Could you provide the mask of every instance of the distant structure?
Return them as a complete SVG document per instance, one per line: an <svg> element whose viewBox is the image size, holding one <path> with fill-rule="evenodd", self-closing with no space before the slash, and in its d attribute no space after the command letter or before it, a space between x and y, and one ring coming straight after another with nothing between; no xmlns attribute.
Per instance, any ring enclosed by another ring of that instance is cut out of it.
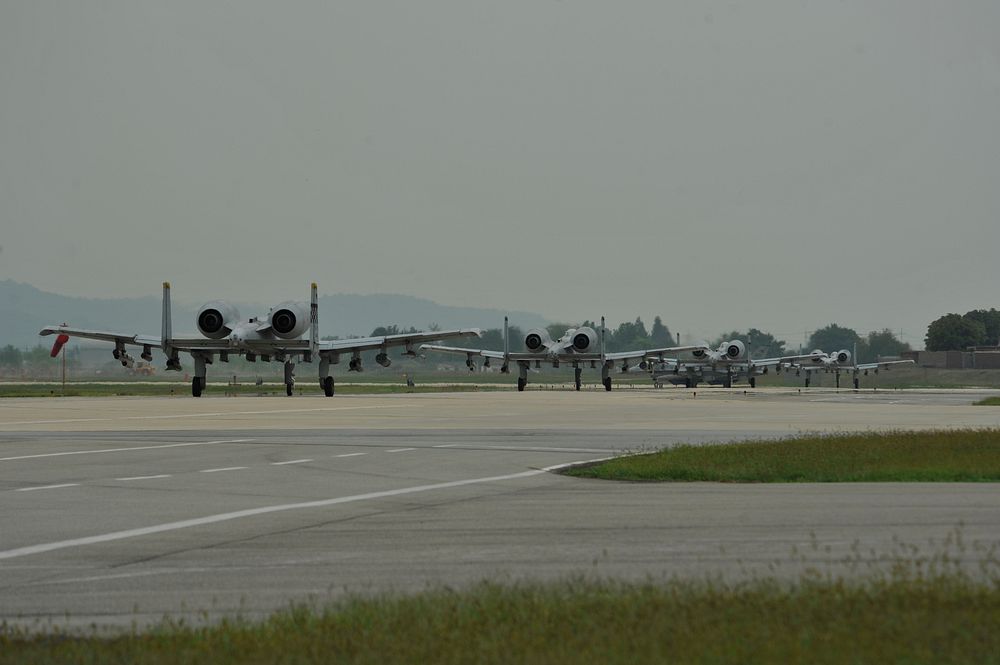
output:
<svg viewBox="0 0 1000 665"><path fill-rule="evenodd" d="M902 359L913 359L917 366L931 368L960 369L1000 369L1000 346L973 346L964 351L909 351L901 354Z"/></svg>

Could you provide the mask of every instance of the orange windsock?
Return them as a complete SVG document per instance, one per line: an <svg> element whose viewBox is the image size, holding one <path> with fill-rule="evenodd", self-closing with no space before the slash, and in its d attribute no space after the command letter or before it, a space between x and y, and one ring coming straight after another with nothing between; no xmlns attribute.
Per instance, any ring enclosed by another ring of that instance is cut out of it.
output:
<svg viewBox="0 0 1000 665"><path fill-rule="evenodd" d="M69 340L69 336L65 334L59 334L57 337L50 353L50 357L56 358L63 347Z"/></svg>

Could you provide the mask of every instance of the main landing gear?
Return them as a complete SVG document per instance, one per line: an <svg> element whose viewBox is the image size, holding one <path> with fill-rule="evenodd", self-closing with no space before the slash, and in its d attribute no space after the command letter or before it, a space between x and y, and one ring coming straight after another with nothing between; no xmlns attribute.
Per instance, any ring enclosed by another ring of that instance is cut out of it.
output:
<svg viewBox="0 0 1000 665"><path fill-rule="evenodd" d="M524 391L526 387L527 383L528 364L524 362L519 362L519 377L517 381L517 387L518 391Z"/></svg>
<svg viewBox="0 0 1000 665"><path fill-rule="evenodd" d="M200 397L207 384L207 364L212 361L210 357L199 353L192 353L195 367L194 376L192 380L192 397Z"/></svg>
<svg viewBox="0 0 1000 665"><path fill-rule="evenodd" d="M324 391L325 396L330 397L334 396L334 380L332 376L327 376L321 380L321 385Z"/></svg>
<svg viewBox="0 0 1000 665"><path fill-rule="evenodd" d="M612 391L612 382L610 374L612 367L612 363L609 361L602 366L602 383L604 386L606 391Z"/></svg>
<svg viewBox="0 0 1000 665"><path fill-rule="evenodd" d="M284 364L284 381L286 389L286 396L293 396L294 380L294 363L287 361Z"/></svg>
<svg viewBox="0 0 1000 665"><path fill-rule="evenodd" d="M749 385L752 390L756 387L756 377L751 376L749 379Z"/></svg>
<svg viewBox="0 0 1000 665"><path fill-rule="evenodd" d="M575 381L575 391L581 391L582 382L581 377L582 373L582 369L578 367L574 367Z"/></svg>

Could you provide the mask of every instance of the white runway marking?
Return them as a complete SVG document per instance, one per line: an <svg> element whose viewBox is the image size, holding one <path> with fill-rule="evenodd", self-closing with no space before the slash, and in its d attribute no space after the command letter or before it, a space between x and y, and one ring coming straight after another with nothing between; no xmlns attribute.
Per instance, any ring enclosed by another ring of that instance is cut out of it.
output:
<svg viewBox="0 0 1000 665"><path fill-rule="evenodd" d="M440 444L432 446L434 448L448 448L462 445L466 445L464 444Z"/></svg>
<svg viewBox="0 0 1000 665"><path fill-rule="evenodd" d="M314 501L268 506L225 513L91 536L22 547L0 552L0 560L22 557L57 550L125 539L195 527L265 514L294 510L308 509L452 488L463 486L524 478L539 475L571 465L602 461L595 459L579 461L504 475L445 482Z"/></svg>
<svg viewBox="0 0 1000 665"><path fill-rule="evenodd" d="M416 450L416 448L402 448L398 449L393 449L387 450L384 452L389 453L396 453Z"/></svg>
<svg viewBox="0 0 1000 665"><path fill-rule="evenodd" d="M199 471L202 473L212 473L230 471L247 469L249 467L243 466L236 466L232 467L228 467L208 469Z"/></svg>
<svg viewBox="0 0 1000 665"><path fill-rule="evenodd" d="M17 421L0 423L0 426L19 425L31 425L88 422L96 422L173 419L184 418L197 418L244 415L281 414L287 413L291 414L300 413L393 408L416 408L421 405L409 404L394 404L390 405L330 407L294 409L218 412L183 414L149 415L137 416L125 416L118 418L81 418L26 421Z"/></svg>
<svg viewBox="0 0 1000 665"><path fill-rule="evenodd" d="M97 454L117 452L127 452L143 450L154 450L154 449L211 445L231 443L251 442L255 439L237 439L233 440L221 440L202 442L195 442L132 447L124 448L100 449L37 454L0 458L0 462L7 461L75 455L93 454Z"/></svg>
<svg viewBox="0 0 1000 665"><path fill-rule="evenodd" d="M303 463L311 462L315 461L312 459L300 459L296 460L292 460L279 462L273 462L272 465L287 465Z"/></svg>
<svg viewBox="0 0 1000 665"><path fill-rule="evenodd" d="M149 475L143 476L127 477L117 478L114 480L121 481L129 481L142 480L157 479L168 478L173 477L169 474L159 474L157 475Z"/></svg>
<svg viewBox="0 0 1000 665"><path fill-rule="evenodd" d="M334 456L340 458L344 458L367 455L369 453L361 452L356 452L358 453L341 454Z"/></svg>
<svg viewBox="0 0 1000 665"><path fill-rule="evenodd" d="M45 486L41 486L20 488L14 491L30 491L52 489L80 486L78 483L67 483L65 484L58 484Z"/></svg>

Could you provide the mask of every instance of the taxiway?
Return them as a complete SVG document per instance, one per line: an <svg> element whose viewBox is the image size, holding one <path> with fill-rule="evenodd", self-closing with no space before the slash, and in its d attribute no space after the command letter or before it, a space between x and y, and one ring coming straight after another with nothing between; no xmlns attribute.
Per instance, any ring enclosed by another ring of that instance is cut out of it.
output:
<svg viewBox="0 0 1000 665"><path fill-rule="evenodd" d="M155 621L165 615L210 618L238 612L254 617L302 600L324 600L346 592L409 591L436 584L459 585L485 579L547 579L577 574L634 578L765 572L796 574L803 565L832 566L854 548L889 552L895 539L924 546L958 528L967 543L1000 542L1000 488L995 484L624 484L573 479L550 472L554 467L675 443L783 436L800 432L1000 426L1000 408L970 406L984 392L720 391L647 390L612 392L471 393L340 397L32 399L0 400L0 619L20 623L118 626Z"/></svg>

